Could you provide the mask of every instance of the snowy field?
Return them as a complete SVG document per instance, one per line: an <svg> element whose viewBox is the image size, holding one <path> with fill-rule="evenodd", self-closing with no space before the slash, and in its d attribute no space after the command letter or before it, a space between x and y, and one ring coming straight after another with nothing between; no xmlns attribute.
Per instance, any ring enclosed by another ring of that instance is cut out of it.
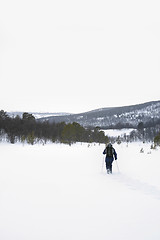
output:
<svg viewBox="0 0 160 240"><path fill-rule="evenodd" d="M109 136L110 137L114 137L123 136L124 134L128 135L134 130L136 129L131 128L133 129L119 129L121 130L115 129L102 130L104 129L101 130L104 131L105 135Z"/></svg>
<svg viewBox="0 0 160 240"><path fill-rule="evenodd" d="M113 175L107 175L103 163L104 157L102 153L104 149L104 145L99 145L77 144L70 146L61 144L33 145L35 146L28 145L0 143L0 150L1 155L0 162L0 239L3 240L109 240L160 240L160 149L156 150L150 150L150 144L132 143L127 148L126 144L114 145L118 155L118 161L113 163ZM139 152L143 146L144 153Z"/></svg>

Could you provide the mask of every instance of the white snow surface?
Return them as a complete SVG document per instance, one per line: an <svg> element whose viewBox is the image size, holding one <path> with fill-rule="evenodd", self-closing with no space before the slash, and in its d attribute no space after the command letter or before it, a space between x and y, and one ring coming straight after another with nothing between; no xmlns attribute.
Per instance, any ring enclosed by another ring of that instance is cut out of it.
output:
<svg viewBox="0 0 160 240"><path fill-rule="evenodd" d="M102 128L102 131L104 131L105 135L112 137L114 137L123 136L124 134L128 135L134 130L136 130L132 128L130 129L111 129L103 130Z"/></svg>
<svg viewBox="0 0 160 240"><path fill-rule="evenodd" d="M28 145L0 143L0 150L1 154L0 163L0 240L54 240L117 240L121 239L138 240L160 240L160 227L159 229L160 218L160 149L154 150L150 150L150 144L134 143L128 144L114 145L118 155L117 165L114 160L113 167L113 175L107 175L105 170L103 150L105 145L79 143L71 146L61 144L33 145L35 146ZM144 148L144 153L140 153L140 148Z"/></svg>

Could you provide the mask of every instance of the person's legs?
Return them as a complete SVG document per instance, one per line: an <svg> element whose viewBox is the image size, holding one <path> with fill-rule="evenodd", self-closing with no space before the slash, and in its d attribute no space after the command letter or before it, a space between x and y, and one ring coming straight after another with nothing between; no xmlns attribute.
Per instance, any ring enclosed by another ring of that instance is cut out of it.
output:
<svg viewBox="0 0 160 240"><path fill-rule="evenodd" d="M108 169L109 173L112 173L112 164L113 160L111 159L109 159L108 162Z"/></svg>
<svg viewBox="0 0 160 240"><path fill-rule="evenodd" d="M109 168L111 174L112 172L112 163L110 163L110 170Z"/></svg>
<svg viewBox="0 0 160 240"><path fill-rule="evenodd" d="M110 171L110 166L108 161L106 161L106 168L108 175Z"/></svg>

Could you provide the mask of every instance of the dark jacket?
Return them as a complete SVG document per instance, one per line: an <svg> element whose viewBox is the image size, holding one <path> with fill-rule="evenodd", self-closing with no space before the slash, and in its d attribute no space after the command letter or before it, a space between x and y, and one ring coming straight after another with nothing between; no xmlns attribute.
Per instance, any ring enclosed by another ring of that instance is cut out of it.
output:
<svg viewBox="0 0 160 240"><path fill-rule="evenodd" d="M105 161L107 162L110 161L108 162L113 162L114 159L117 160L117 154L115 150L110 143L105 149L103 152L103 154L106 154L106 156ZM110 154L109 156L108 154L109 152Z"/></svg>

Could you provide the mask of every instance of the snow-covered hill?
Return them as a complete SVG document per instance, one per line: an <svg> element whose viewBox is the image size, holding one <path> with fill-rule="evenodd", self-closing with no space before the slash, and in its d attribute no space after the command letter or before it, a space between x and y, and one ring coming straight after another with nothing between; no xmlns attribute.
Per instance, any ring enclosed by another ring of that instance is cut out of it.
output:
<svg viewBox="0 0 160 240"><path fill-rule="evenodd" d="M124 144L114 146L118 155L118 168L115 161L113 164L113 175L107 175L105 170L103 153L104 145L99 145L77 144L70 146L62 144L32 145L11 144L1 143L0 148L1 155L0 162L0 239L5 240L15 239L18 240L26 239L35 240L52 240L50 239L63 240L73 239L80 240L107 240L127 239L132 240L160 240L160 231L159 227L160 219L160 162L159 158L160 150L150 150L150 144L134 143L128 145ZM144 153L139 153L143 147Z"/></svg>
<svg viewBox="0 0 160 240"><path fill-rule="evenodd" d="M83 113L76 114L66 113L65 112L55 113L29 112L39 121L60 122L64 122L68 123L77 122L85 127L90 126L94 127L98 126L102 128L115 128L119 129L124 128L136 128L139 122L143 122L147 126L154 126L158 124L160 125L160 101L153 101L151 102L128 106L121 107L103 108L98 109ZM14 117L18 115L22 118L23 112L7 112L8 116Z"/></svg>
<svg viewBox="0 0 160 240"><path fill-rule="evenodd" d="M47 120L51 122L60 122L65 121L66 123L73 122L77 122L82 125L85 126L92 126L96 127L97 126L105 128L120 128L133 127L133 128L137 127L138 123L142 122L146 125L150 125L155 126L155 124L160 124L160 101L156 101L154 102L150 102L142 104L135 105L122 107L104 108L99 109L79 114L73 114L65 116L56 116L39 119L42 121Z"/></svg>

